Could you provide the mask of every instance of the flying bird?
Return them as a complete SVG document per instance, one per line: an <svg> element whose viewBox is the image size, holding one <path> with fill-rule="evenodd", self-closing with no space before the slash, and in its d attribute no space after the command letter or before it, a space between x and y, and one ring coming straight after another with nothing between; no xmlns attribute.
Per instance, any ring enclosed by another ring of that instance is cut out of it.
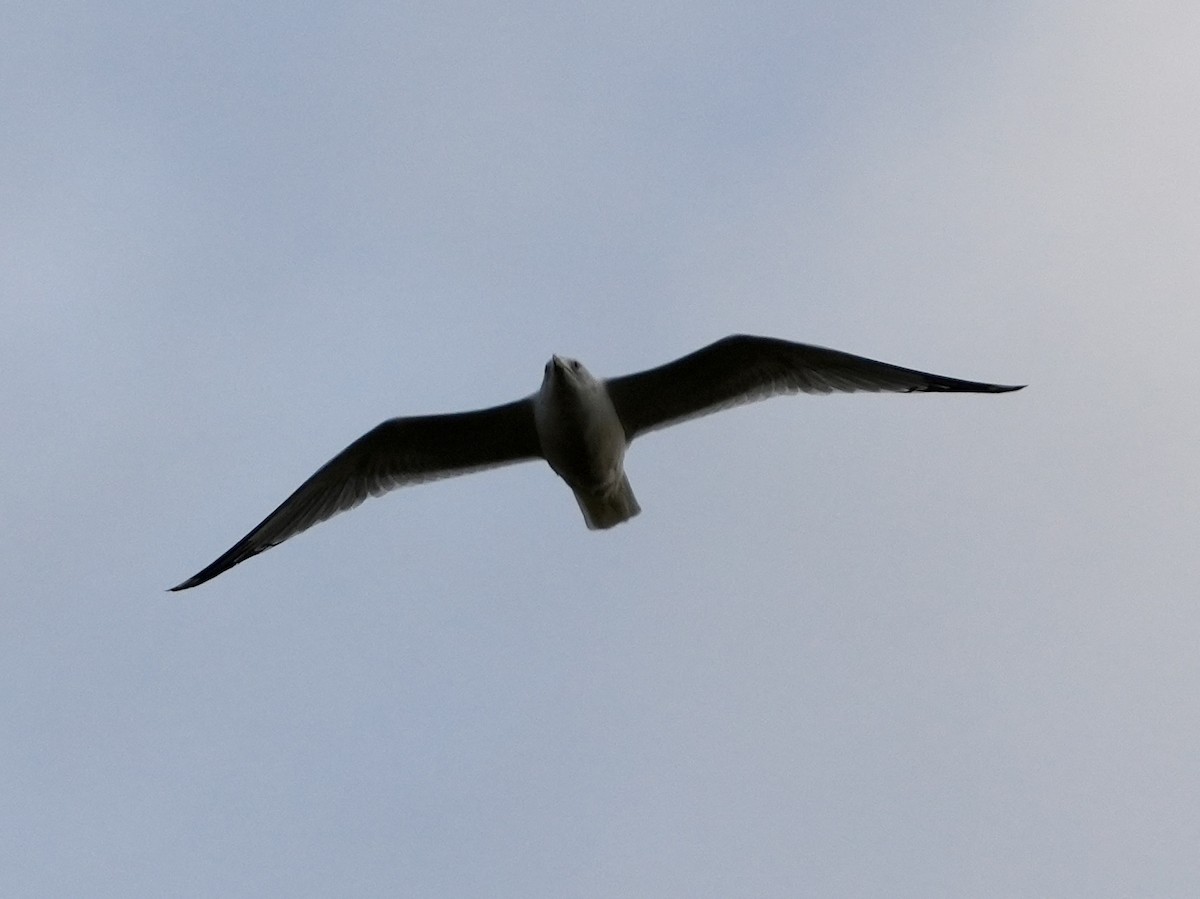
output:
<svg viewBox="0 0 1200 899"><path fill-rule="evenodd" d="M258 525L211 564L170 590L189 589L337 514L400 486L541 458L570 486L589 529L609 529L641 512L623 467L625 450L634 439L650 431L734 406L780 394L870 391L1003 393L1023 388L969 381L913 370L830 349L772 338L733 335L657 368L610 379L595 378L579 361L555 355L546 363L540 389L528 397L502 405L466 412L389 419L365 434L325 464Z"/></svg>

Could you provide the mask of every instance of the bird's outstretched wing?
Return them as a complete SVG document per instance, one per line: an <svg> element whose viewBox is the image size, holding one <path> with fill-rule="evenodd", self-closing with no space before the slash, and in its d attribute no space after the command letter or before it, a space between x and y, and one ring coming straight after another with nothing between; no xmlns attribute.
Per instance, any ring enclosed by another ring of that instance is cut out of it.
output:
<svg viewBox="0 0 1200 899"><path fill-rule="evenodd" d="M197 586L245 560L337 514L356 507L369 496L377 496L400 486L541 457L530 398L504 405L465 413L390 419L368 432L324 465L255 528L206 568L170 590L177 591Z"/></svg>
<svg viewBox="0 0 1200 899"><path fill-rule="evenodd" d="M828 393L835 391L952 392L976 392L997 393L1021 389L1025 385L1007 386L961 380L909 369L834 350L771 338L737 335L723 339L679 359L656 368L607 380L606 385L629 441L639 434L733 406L788 392Z"/></svg>

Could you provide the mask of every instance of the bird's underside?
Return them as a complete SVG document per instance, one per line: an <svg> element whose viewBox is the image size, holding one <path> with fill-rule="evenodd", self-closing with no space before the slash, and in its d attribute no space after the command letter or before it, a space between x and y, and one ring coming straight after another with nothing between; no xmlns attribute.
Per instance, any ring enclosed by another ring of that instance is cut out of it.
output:
<svg viewBox="0 0 1200 899"><path fill-rule="evenodd" d="M589 528L608 528L637 515L639 508L623 469L623 455L630 441L644 433L736 405L786 393L875 392L1009 392L1025 386L1008 386L948 378L819 347L763 337L733 335L660 367L607 380L593 378L578 361L555 356L547 363L541 388L529 397L495 407L459 413L390 419L362 436L318 470L246 536L199 573L171 589L177 591L197 586L243 561L367 499L401 486L542 457L574 492Z"/></svg>

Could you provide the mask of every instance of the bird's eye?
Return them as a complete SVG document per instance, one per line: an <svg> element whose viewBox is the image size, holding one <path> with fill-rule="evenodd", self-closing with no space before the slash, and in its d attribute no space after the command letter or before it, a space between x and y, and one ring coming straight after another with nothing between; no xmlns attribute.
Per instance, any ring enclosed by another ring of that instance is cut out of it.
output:
<svg viewBox="0 0 1200 899"><path fill-rule="evenodd" d="M572 360L571 363L573 370L578 371L581 367L579 362L576 360Z"/></svg>

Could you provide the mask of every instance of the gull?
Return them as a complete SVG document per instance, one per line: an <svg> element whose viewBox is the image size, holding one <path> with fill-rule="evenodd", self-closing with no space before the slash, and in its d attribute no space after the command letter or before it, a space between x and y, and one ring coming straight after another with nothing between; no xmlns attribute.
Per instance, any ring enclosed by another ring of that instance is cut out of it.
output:
<svg viewBox="0 0 1200 899"><path fill-rule="evenodd" d="M633 439L654 430L738 405L782 394L870 391L1003 393L1023 388L962 380L901 367L838 351L769 337L733 335L659 367L610 379L597 379L577 360L555 355L546 363L539 391L507 404L465 412L389 419L363 435L318 470L257 526L208 566L170 590L190 589L323 521L397 487L540 458L572 489L588 529L609 529L641 512L623 467L625 451Z"/></svg>

